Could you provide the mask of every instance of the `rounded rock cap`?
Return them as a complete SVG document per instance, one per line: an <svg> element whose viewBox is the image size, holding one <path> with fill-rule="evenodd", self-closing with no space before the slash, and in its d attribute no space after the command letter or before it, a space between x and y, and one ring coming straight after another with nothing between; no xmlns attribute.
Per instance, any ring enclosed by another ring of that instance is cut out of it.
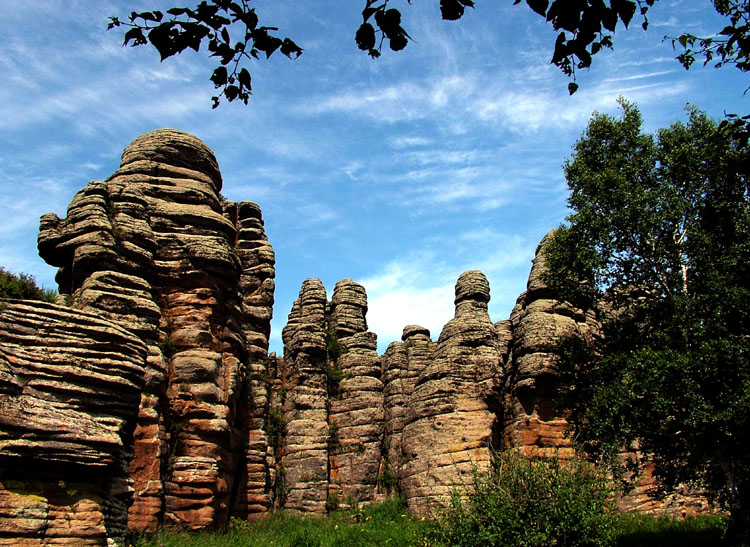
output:
<svg viewBox="0 0 750 547"><path fill-rule="evenodd" d="M214 154L210 148L198 138L191 134L180 130L164 128L156 130L143 134L132 141L123 151L120 168L137 161L150 161L193 170L204 174L210 178L217 193L222 189L222 179L218 164Z"/></svg>
<svg viewBox="0 0 750 547"><path fill-rule="evenodd" d="M470 270L461 274L457 281L455 289L455 299L454 303L457 305L462 302L467 301L474 301L484 303L488 303L490 299L490 288L489 283L485 275L479 270Z"/></svg>
<svg viewBox="0 0 750 547"><path fill-rule="evenodd" d="M426 328L419 325L408 325L404 327L402 335L402 341L405 341L409 338L420 334L426 336L428 339L430 336L430 331Z"/></svg>

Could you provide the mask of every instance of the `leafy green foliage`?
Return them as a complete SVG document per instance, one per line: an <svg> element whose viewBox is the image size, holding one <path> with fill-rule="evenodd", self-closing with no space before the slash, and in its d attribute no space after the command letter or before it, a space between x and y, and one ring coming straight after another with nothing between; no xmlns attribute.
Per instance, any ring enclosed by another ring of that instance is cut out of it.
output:
<svg viewBox="0 0 750 547"><path fill-rule="evenodd" d="M726 503L738 528L746 528L750 489L750 326L750 192L748 150L727 125L718 125L697 110L690 109L688 124L676 123L654 136L641 133L641 117L636 107L622 100L623 118L595 115L565 166L573 212L545 250L548 268L547 281L574 303L598 306L603 312L603 336L588 343L571 341L563 345L562 378L568 386L566 405L573 410L570 419L578 437L590 452L614 464L619 449L637 441L666 490L682 482L696 483Z"/></svg>
<svg viewBox="0 0 750 547"><path fill-rule="evenodd" d="M334 329L326 329L325 332L326 349L328 357L334 362L338 360L340 356L346 352L346 350L340 342Z"/></svg>
<svg viewBox="0 0 750 547"><path fill-rule="evenodd" d="M20 299L39 300L54 303L57 295L56 291L38 287L33 276L26 274L14 274L0 267L0 298Z"/></svg>
<svg viewBox="0 0 750 547"><path fill-rule="evenodd" d="M177 347L170 335L164 335L161 339L159 344L159 348L161 352L165 359L169 359L175 355L177 351Z"/></svg>
<svg viewBox="0 0 750 547"><path fill-rule="evenodd" d="M131 12L126 22L118 17L110 17L108 29L124 26L130 28L125 33L123 45L139 46L150 43L159 53L162 61L189 48L198 52L205 39L210 56L219 58L220 65L215 68L210 78L216 89L221 88L221 92L212 98L214 109L220 104L220 97L224 96L229 102L238 99L247 104L252 89L250 72L240 64L245 60L258 59L262 52L268 58L277 50L289 58L297 58L303 50L288 38L282 39L272 34L278 28L260 25L254 9L250 7L250 0L204 0L193 7L174 7L166 10L167 19L162 11ZM233 41L232 34L240 37Z"/></svg>
<svg viewBox="0 0 750 547"><path fill-rule="evenodd" d="M721 515L705 515L698 517L689 516L683 519L676 519L665 516L657 516L648 514L626 513L618 516L617 521L618 535L616 544L620 547L662 547L666 545L673 545L683 547L704 547L708 545L715 547L728 547L732 544L727 537L727 519Z"/></svg>
<svg viewBox="0 0 750 547"><path fill-rule="evenodd" d="M381 456L381 462L377 480L377 484L379 491L384 491L389 493L396 490L398 486L398 473L391 467L391 463L389 459L390 448L392 439L391 435L385 435L381 444L380 450Z"/></svg>
<svg viewBox="0 0 750 547"><path fill-rule="evenodd" d="M328 439L327 443L329 452L337 451L341 449L341 444L339 434L339 427L337 422L334 420L328 425Z"/></svg>
<svg viewBox="0 0 750 547"><path fill-rule="evenodd" d="M475 472L473 482L466 493L455 492L446 511L424 530L426 544L460 546L488 545L540 546L557 545L561 546L584 545L608 546L613 543L616 533L616 524L612 489L608 480L588 462L581 460L563 463L555 459L541 459L529 458L514 451L507 451L498 455L491 472L484 474Z"/></svg>
<svg viewBox="0 0 750 547"><path fill-rule="evenodd" d="M275 453L278 454L281 448L282 443L287 433L287 422L280 407L274 406L269 409L266 427L266 431L269 445L274 448Z"/></svg>
<svg viewBox="0 0 750 547"><path fill-rule="evenodd" d="M405 501L401 496L393 496L382 503L351 511L336 511L326 518L314 516L304 516L294 513L278 512L252 523L233 519L227 528L219 531L190 533L167 529L135 536L132 543L136 547L195 547L254 546L265 547L269 545L288 546L312 545L319 546L361 547L382 545L438 547L440 543L434 537L434 524L430 521L413 517L406 508ZM648 546L661 547L672 545L687 547L710 545L717 547L730 546L722 537L726 523L721 517L714 516L677 520L646 515L621 515L614 513L613 516L618 547ZM477 538L473 544L468 536L463 544L488 545ZM548 545L564 545L554 540ZM524 515L532 521L535 515Z"/></svg>
<svg viewBox="0 0 750 547"><path fill-rule="evenodd" d="M320 362L318 366L325 373L327 386L329 394L337 394L339 390L341 382L345 376L344 372L337 366L337 362L340 356L344 354L347 350L340 342L336 334L335 329L325 329L326 354L327 358L324 362Z"/></svg>
<svg viewBox="0 0 750 547"><path fill-rule="evenodd" d="M329 492L327 496L325 505L326 511L329 514L339 510L341 503L340 497L337 492Z"/></svg>

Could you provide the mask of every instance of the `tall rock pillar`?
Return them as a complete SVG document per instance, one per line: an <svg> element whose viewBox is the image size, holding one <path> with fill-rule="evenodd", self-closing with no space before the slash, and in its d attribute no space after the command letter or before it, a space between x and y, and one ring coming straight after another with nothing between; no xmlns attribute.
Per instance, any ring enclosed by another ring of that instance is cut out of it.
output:
<svg viewBox="0 0 750 547"><path fill-rule="evenodd" d="M456 285L455 317L445 325L437 342L432 360L420 374L408 403L401 440L404 461L400 473L400 485L411 508L421 512L434 505L446 504L454 486L470 485L473 469L484 470L490 465L492 445L497 442L498 424L496 412L503 350L498 347L498 333L487 312L490 295L489 284L484 274L474 269L461 274Z"/></svg>
<svg viewBox="0 0 750 547"><path fill-rule="evenodd" d="M196 528L225 523L233 500L239 497L237 479L244 480L253 451L249 449L248 429L258 425L251 415L247 371L262 362L261 353L266 352L273 296L273 254L263 232L259 209L254 203L228 204L220 195L222 180L216 160L210 149L195 136L165 128L137 137L123 152L120 168L105 182L94 181L76 195L64 220L50 213L42 218L39 240L40 256L59 269L57 277L61 292L73 307L102 314L138 335L148 346L146 377L135 436L135 455L129 468L136 492L129 525L138 531L165 522ZM259 511L268 506L261 501L253 509Z"/></svg>

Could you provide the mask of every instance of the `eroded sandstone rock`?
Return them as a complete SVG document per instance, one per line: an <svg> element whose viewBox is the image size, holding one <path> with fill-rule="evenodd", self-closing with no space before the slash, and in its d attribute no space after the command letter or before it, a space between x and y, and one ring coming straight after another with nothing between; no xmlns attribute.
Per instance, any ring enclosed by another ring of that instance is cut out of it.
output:
<svg viewBox="0 0 750 547"><path fill-rule="evenodd" d="M498 400L497 388L500 382L501 360L497 331L487 312L489 297L489 284L481 272L474 270L461 275L456 285L456 316L444 327L436 344L431 360L421 372L407 404L401 440L404 464L400 468L400 486L411 508L419 512L448 502L452 488L470 484L473 469L486 469L491 461L491 448L496 441L498 424L495 406Z"/></svg>
<svg viewBox="0 0 750 547"><path fill-rule="evenodd" d="M133 496L132 482L128 477L128 463L132 455L133 436L145 374L147 347L140 339L120 326L97 315L61 306L37 302L0 300L0 545L38 545L47 544L90 545L123 544L127 525L127 508Z"/></svg>
<svg viewBox="0 0 750 547"><path fill-rule="evenodd" d="M330 305L329 343L337 342L341 348L338 355L328 355L332 360L331 364L341 377L329 386L329 428L336 432L335 442L329 442L330 473L332 484L328 491L349 503L370 503L376 499L380 469L384 423L383 384L381 380L381 363L377 351L377 335L367 330L366 316L367 308L367 297L364 287L347 278L336 283Z"/></svg>
<svg viewBox="0 0 750 547"><path fill-rule="evenodd" d="M41 256L59 269L60 300L73 308L12 302L0 311L0 509L0 541L35 544L48 540L83 545L122 540L126 519L134 531L167 523L195 529L224 524L230 515L250 520L277 507L321 514L339 505L377 502L398 489L417 513L446 503L452 488L470 485L473 471L487 469L494 450L516 449L530 456L573 457L564 410L557 406L559 342L569 336L589 339L600 335L597 313L565 304L543 281L545 237L537 249L526 288L508 320L493 323L488 316L489 284L482 272L471 270L458 277L455 295L455 315L434 343L427 329L411 324L380 358L375 334L368 331L366 289L348 278L336 284L330 302L321 281L306 279L283 330L284 356L267 355L275 287L274 253L266 237L260 208L252 202L228 203L219 194L223 183L213 152L196 137L174 130L158 130L137 138L124 151L120 168L106 181L92 181L73 198L64 220L51 213L42 217L38 243ZM621 505L627 509L655 510L644 491L654 482L649 478ZM697 507L689 496L670 500L670 506L686 513ZM38 463L48 464L43 474L32 470ZM20 470L17 476L7 474L11 463ZM622 457L640 457L635 447Z"/></svg>
<svg viewBox="0 0 750 547"><path fill-rule="evenodd" d="M240 516L266 511L270 504L266 461L267 443L263 429L268 386L255 380L265 371L273 300L274 256L264 232L260 210L253 202L227 203L219 194L223 182L212 150L194 136L175 130L157 130L137 138L124 150L120 167L106 182L94 181L76 195L64 220L50 214L42 217L38 251L49 263L59 267L58 283L75 307L97 312L138 334L148 347L146 379L135 436L135 455L130 467L136 493L130 512L130 526L139 531L164 522L196 528L225 523L232 507Z"/></svg>
<svg viewBox="0 0 750 547"><path fill-rule="evenodd" d="M367 330L365 316L367 309L366 292L362 286L348 279L338 281L330 304L321 281L313 278L305 281L289 316L289 322L283 332L285 355L279 373L281 377L278 413L285 433L277 459L277 478L278 506L294 510L324 513L342 503L372 502L377 496L383 437L383 388L376 336Z"/></svg>
<svg viewBox="0 0 750 547"><path fill-rule="evenodd" d="M508 325L510 337L509 374L506 395L511 411L506 416L507 423L505 428L506 444L531 456L570 458L574 456L574 450L567 434L568 424L565 415L565 410L557 405L557 392L559 380L557 365L560 358L560 344L565 338L575 337L585 339L598 335L600 328L594 310L584 311L556 299L556 294L542 281L545 264L543 248L554 232L549 232L538 246L533 260L526 291L520 295L512 312Z"/></svg>

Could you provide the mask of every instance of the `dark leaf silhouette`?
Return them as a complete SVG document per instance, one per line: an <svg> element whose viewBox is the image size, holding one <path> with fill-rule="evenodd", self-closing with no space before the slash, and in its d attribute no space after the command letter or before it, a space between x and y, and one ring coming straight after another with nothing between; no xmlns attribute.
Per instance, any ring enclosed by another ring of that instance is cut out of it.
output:
<svg viewBox="0 0 750 547"><path fill-rule="evenodd" d="M227 67L227 78L221 93L212 99L215 108L223 95L230 101L238 98L245 101L245 85L227 93L227 89L245 68L242 63L261 58L261 51L268 58L277 51L290 58L297 58L304 51L293 40L276 36L277 27L260 26L257 14L250 6L251 0L204 0L191 7L173 7L166 10L167 17L160 11L131 12L127 21L111 16L106 28L131 27L125 32L123 45L137 46L151 43L164 60L189 48L198 52L202 43L207 42L210 56L218 58L221 65ZM628 29L637 12L642 19L641 28L648 29L647 12L658 0L525 0L529 8L546 19L557 32L550 62L575 81L576 70L591 67L594 56L604 49L613 49L612 34L620 21ZM714 5L720 15L728 17L731 23L713 37L701 38L687 33L671 39L674 47L678 43L684 50L676 58L688 69L699 55L704 58L705 64L716 60L716 67L731 63L744 72L750 70L750 2L746 0L715 0ZM402 24L402 13L388 4L394 0L365 0L361 23L355 34L356 46L374 58L381 57L384 41L395 51L403 50L412 39ZM453 21L465 16L467 7L474 7L474 0L439 0L442 19ZM231 35L241 38L234 43L230 41ZM513 0L514 5L522 4L522 0ZM576 83L568 90L579 88Z"/></svg>
<svg viewBox="0 0 750 547"><path fill-rule="evenodd" d="M363 23L358 30L355 37L357 45L361 50L369 50L374 48L376 40L375 30L370 23Z"/></svg>
<svg viewBox="0 0 750 547"><path fill-rule="evenodd" d="M527 3L531 9L542 16L546 16L547 9L549 4L548 0L527 0Z"/></svg>

